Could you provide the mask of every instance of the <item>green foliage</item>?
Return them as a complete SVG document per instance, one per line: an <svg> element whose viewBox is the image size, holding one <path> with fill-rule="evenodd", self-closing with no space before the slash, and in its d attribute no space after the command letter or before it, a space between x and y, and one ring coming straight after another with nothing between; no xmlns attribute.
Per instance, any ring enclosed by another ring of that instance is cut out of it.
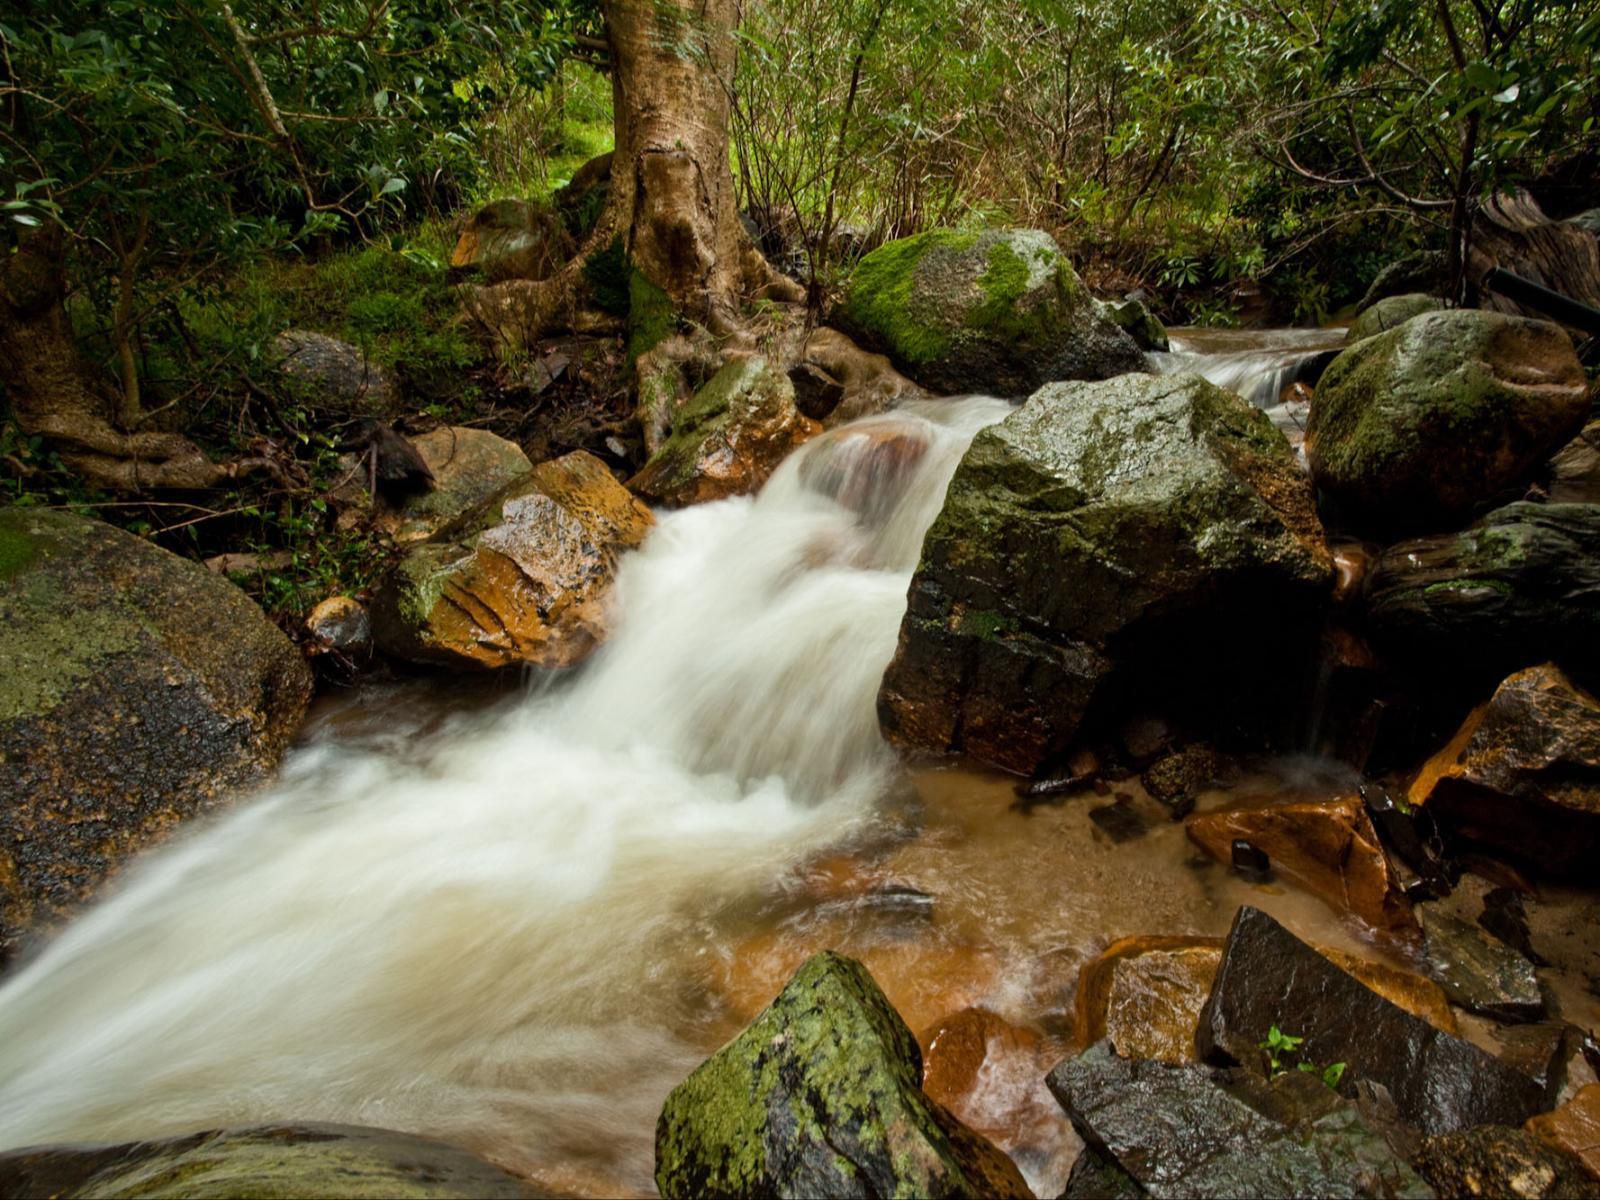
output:
<svg viewBox="0 0 1600 1200"><path fill-rule="evenodd" d="M1313 1074L1328 1087L1336 1090L1347 1068L1347 1063L1340 1062L1321 1067L1299 1058L1300 1049L1305 1037L1284 1034L1275 1023L1270 1027L1267 1038L1258 1044L1265 1056L1269 1078L1273 1078L1291 1069Z"/></svg>

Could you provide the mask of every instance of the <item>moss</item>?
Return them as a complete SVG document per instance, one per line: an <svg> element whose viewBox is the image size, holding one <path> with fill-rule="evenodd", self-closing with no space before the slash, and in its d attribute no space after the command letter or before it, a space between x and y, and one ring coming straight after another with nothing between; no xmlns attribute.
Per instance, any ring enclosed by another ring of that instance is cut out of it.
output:
<svg viewBox="0 0 1600 1200"><path fill-rule="evenodd" d="M990 610L976 610L968 609L961 614L959 630L963 635L974 636L987 641L993 641L1012 629L1011 622L1001 613Z"/></svg>
<svg viewBox="0 0 1600 1200"><path fill-rule="evenodd" d="M31 564L38 557L38 547L34 539L13 528L0 525L0 580L7 580Z"/></svg>
<svg viewBox="0 0 1600 1200"><path fill-rule="evenodd" d="M677 330L678 314L668 294L636 268L630 269L628 292L629 298L627 359L630 366Z"/></svg>
<svg viewBox="0 0 1600 1200"><path fill-rule="evenodd" d="M884 244L861 259L853 274L843 313L851 325L882 338L896 357L915 366L930 362L949 352L950 334L912 313L917 265L928 252L936 249L957 252L971 248L978 239L979 234L941 229Z"/></svg>
<svg viewBox="0 0 1600 1200"><path fill-rule="evenodd" d="M629 269L622 239L619 234L605 248L590 255L583 265L582 272L596 306L606 313L618 317L627 317L630 308L629 285Z"/></svg>

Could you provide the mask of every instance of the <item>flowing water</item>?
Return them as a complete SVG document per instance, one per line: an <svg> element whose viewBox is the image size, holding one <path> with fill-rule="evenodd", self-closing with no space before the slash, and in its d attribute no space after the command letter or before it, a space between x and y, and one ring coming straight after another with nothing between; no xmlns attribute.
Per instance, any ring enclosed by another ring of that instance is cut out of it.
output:
<svg viewBox="0 0 1600 1200"><path fill-rule="evenodd" d="M1347 332L1342 328L1269 329L1228 329L1192 327L1169 330L1171 352L1150 355L1157 370L1167 374L1190 370L1229 390L1235 391L1260 409L1271 409L1279 405L1285 388L1296 382L1317 359L1342 345Z"/></svg>

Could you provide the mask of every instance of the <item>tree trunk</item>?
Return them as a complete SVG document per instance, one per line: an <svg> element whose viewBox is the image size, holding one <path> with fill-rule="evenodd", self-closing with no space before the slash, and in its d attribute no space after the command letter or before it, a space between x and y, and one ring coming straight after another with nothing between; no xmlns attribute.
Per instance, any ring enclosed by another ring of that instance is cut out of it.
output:
<svg viewBox="0 0 1600 1200"><path fill-rule="evenodd" d="M201 488L211 486L228 473L183 436L161 433L124 433L113 427L109 415L116 411L117 399L82 358L63 301L65 287L60 230L49 226L24 239L0 271L0 376L14 419L23 433L44 437L60 451L64 463L92 483L119 490L146 488Z"/></svg>

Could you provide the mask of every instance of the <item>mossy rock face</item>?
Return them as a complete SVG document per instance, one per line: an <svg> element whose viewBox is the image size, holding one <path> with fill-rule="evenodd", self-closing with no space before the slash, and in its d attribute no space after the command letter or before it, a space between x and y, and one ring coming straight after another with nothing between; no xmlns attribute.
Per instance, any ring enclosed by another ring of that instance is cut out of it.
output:
<svg viewBox="0 0 1600 1200"><path fill-rule="evenodd" d="M46 925L86 897L129 855L164 835L185 818L261 781L273 769L304 714L311 690L311 676L299 652L246 595L224 578L101 522L50 510L6 507L0 512L0 956L15 946L29 928Z"/></svg>
<svg viewBox="0 0 1600 1200"><path fill-rule="evenodd" d="M774 370L763 357L730 359L678 412L670 414L670 434L627 486L637 494L654 503L681 506L756 492L792 449L822 431L822 426L799 413L792 384L784 373ZM665 421L669 415L649 408L659 400L648 393L642 401L649 417Z"/></svg>
<svg viewBox="0 0 1600 1200"><path fill-rule="evenodd" d="M376 644L388 654L422 664L487 669L528 666L563 668L577 664L597 647L608 631L606 601L622 552L641 544L653 525L653 514L610 475L603 462L586 452L577 451L539 465L429 540L414 545L380 589L372 607Z"/></svg>
<svg viewBox="0 0 1600 1200"><path fill-rule="evenodd" d="M1021 396L1052 380L1099 379L1148 369L1142 350L1091 296L1049 234L1036 230L995 230L980 232L936 230L885 244L864 257L852 275L845 300L832 316L846 331L888 354L899 369L922 386L948 393L980 392L1006 396Z"/></svg>
<svg viewBox="0 0 1600 1200"><path fill-rule="evenodd" d="M1168 699L1221 681L1245 679L1252 664L1269 664L1300 619L1309 620L1331 578L1331 565L1309 487L1283 437L1260 411L1197 376L1129 376L1098 383L1061 383L1044 386L1009 418L977 435L950 484L943 509L925 539L898 645L878 697L880 724L900 744L969 754L1019 773L1033 771L1062 751L1092 711L1109 718L1120 676L1129 685L1150 669ZM1252 632L1247 615L1264 607L1273 615Z"/></svg>
<svg viewBox="0 0 1600 1200"><path fill-rule="evenodd" d="M31 1147L0 1154L0 1193L9 1196L73 1196L88 1200L142 1200L155 1197L182 1197L186 1200L280 1200L323 1196L333 1200L526 1200L539 1194L519 1179L452 1146L403 1133L344 1125L310 1123L205 1132L161 1140L117 1145L70 1145Z"/></svg>
<svg viewBox="0 0 1600 1200"><path fill-rule="evenodd" d="M1422 293L1410 293L1382 298L1361 312L1348 333L1348 342L1353 343L1397 327L1414 317L1424 313L1443 310L1444 304L1440 298Z"/></svg>
<svg viewBox="0 0 1600 1200"><path fill-rule="evenodd" d="M1120 302L1103 304L1103 309L1113 322L1128 333L1141 348L1147 351L1170 352L1170 344L1166 329L1142 300L1130 299Z"/></svg>
<svg viewBox="0 0 1600 1200"><path fill-rule="evenodd" d="M1458 310L1424 313L1391 330L1362 340L1333 360L1317 386L1307 429L1308 457L1316 483L1338 507L1342 518L1356 531L1378 537L1451 528L1522 479L1581 429L1590 407L1587 379L1567 335L1555 324L1490 312Z"/></svg>
<svg viewBox="0 0 1600 1200"><path fill-rule="evenodd" d="M1013 1164L994 1146L962 1125L920 1090L922 1064L916 1040L860 963L827 951L804 964L770 1006L732 1042L708 1060L668 1097L656 1129L656 1184L666 1200L695 1197L1018 1197L1031 1195Z"/></svg>

